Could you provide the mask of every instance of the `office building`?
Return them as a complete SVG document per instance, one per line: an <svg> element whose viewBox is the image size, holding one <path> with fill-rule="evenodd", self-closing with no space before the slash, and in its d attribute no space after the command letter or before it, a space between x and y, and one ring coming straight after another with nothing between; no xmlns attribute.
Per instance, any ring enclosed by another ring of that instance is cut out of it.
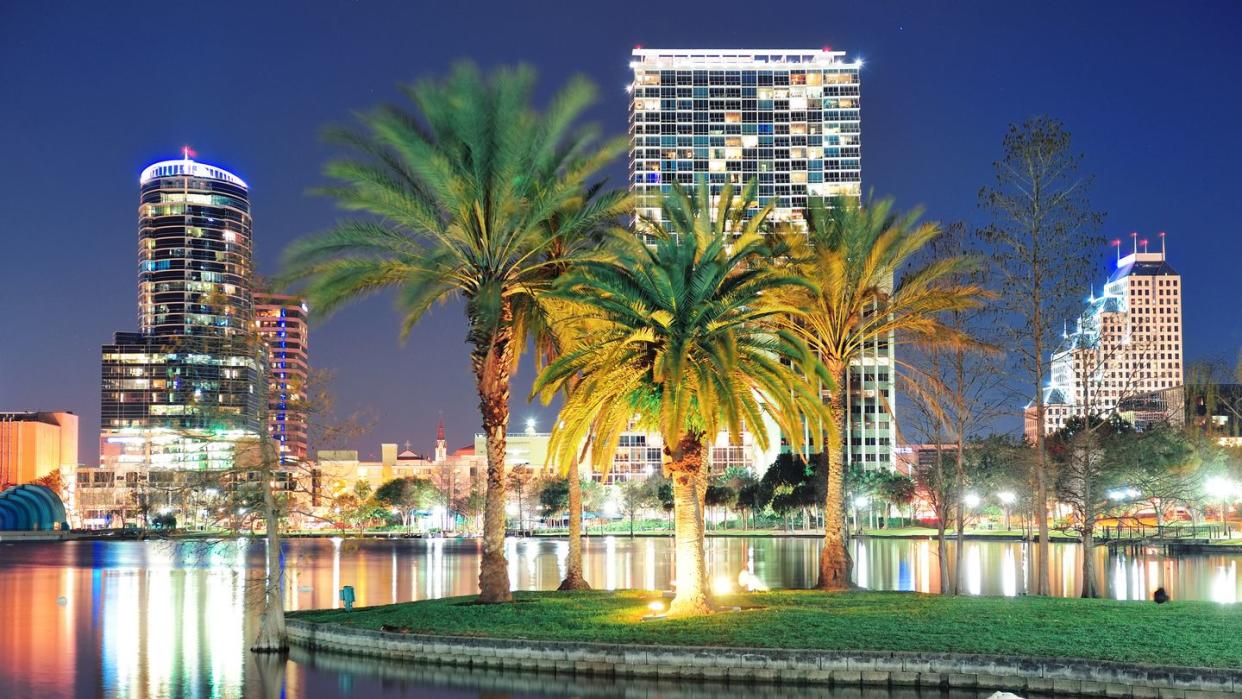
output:
<svg viewBox="0 0 1242 699"><path fill-rule="evenodd" d="M248 334L253 312L252 286L252 226L247 184L225 169L189 160L188 153L184 159L158 162L144 169L140 177L139 238L139 300L140 330L144 335L160 337L190 335L225 337Z"/></svg>
<svg viewBox="0 0 1242 699"><path fill-rule="evenodd" d="M1125 412L1145 423L1161 412L1176 416L1182 412L1182 399L1173 394L1184 385L1181 314L1182 278L1167 262L1164 235L1160 234L1160 252L1148 252L1148 243L1134 237L1132 253L1121 258L1120 241L1114 270L1098 293L1092 288L1082 312L1071 324L1066 324L1060 346L1051 354L1048 385L1043 386L1045 407L1043 429L1046 435L1063 427L1070 418L1090 415L1102 417ZM1033 404L1027 408L1026 429L1032 438L1038 422Z"/></svg>
<svg viewBox="0 0 1242 699"><path fill-rule="evenodd" d="M860 60L848 60L845 52L826 49L746 49L710 50L636 48L632 53L629 185L636 198L635 230L642 236L644 219L669 224L661 209L661 196L675 182L687 187L705 177L714 197L728 183L740 188L755 179L758 201L751 211L772 203L771 224L795 230L805 228L804 212L810 200L861 196ZM853 363L848 374L845 450L848 462L868 468L893 468L893 337L870 343Z"/></svg>
<svg viewBox="0 0 1242 699"><path fill-rule="evenodd" d="M214 471L234 466L237 444L260 438L265 355L255 343L251 224L248 188L243 180L222 168L192 160L187 148L182 159L158 162L144 169L139 177L138 242L138 332L119 332L101 351L101 402L100 471L85 478L92 488L122 483L139 493L154 485L151 473L163 473L154 480L175 482L170 473ZM103 497L93 519L107 516Z"/></svg>
<svg viewBox="0 0 1242 699"><path fill-rule="evenodd" d="M267 347L269 385L267 413L268 432L275 441L282 464L294 464L304 462L308 455L308 425L305 404L308 375L308 310L303 300L294 296L264 293L256 293L255 298L255 314L259 335Z"/></svg>

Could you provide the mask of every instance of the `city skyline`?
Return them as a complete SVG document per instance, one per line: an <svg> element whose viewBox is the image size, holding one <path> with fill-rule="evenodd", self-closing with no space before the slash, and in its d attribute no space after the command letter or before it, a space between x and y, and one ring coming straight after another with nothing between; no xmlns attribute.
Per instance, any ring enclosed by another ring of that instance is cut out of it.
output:
<svg viewBox="0 0 1242 699"><path fill-rule="evenodd" d="M625 17L600 19L602 36L572 37L552 50L536 47L555 27L535 27L512 9L499 8L478 51L454 50L447 38L417 49L371 41L353 58L319 56L300 37L335 18L320 8L292 20L263 9L243 10L248 28L240 38L201 37L204 49L251 99L243 107L246 119L226 119L228 110L194 96L227 85L224 77L150 101L109 100L90 124L64 129L74 110L64 98L91 100L102 89L121 94L142 68L170 81L180 70L170 62L144 61L145 54L175 51L176 38L152 34L148 42L126 41L150 26L119 11L114 18L83 12L57 25L59 9L6 8L1 52L5 61L28 69L0 79L14 99L1 113L17 127L5 130L0 146L13 156L0 169L11 235L0 272L9 290L2 304L8 328L0 357L0 408L11 410L72 410L82 417L80 460L94 463L93 425L97 425L98 347L116 328L134 327L132 276L134 175L152 162L171 157L186 141L254 186L256 268L273 274L280 248L297 236L321 229L341 214L305 190L325 183L318 170L330 152L314 135L324 124L346 122L350 110L397 99L395 83L441 72L452 60L472 54L484 66L528 60L540 69L543 90L574 72L584 72L601 87L601 102L591 114L609 135L625 132L627 59L634 46L839 46L864 57L868 120L866 193L893 194L902 208L924 203L931 219L978 221L974 191L988 180L1006 125L1042 111L1065 121L1097 182L1095 204L1108 212L1106 237L1166 230L1179 241L1178 270L1193 279L1184 298L1186 360L1232 355L1242 339L1228 308L1223 319L1212 299L1227 298L1228 263L1242 250L1217 202L1229 200L1234 143L1226 130L1240 98L1213 90L1238 75L1239 60L1223 50L1238 15L1196 20L1138 4L1124 14L1088 7L1082 25L1064 29L1037 19L1028 39L996 24L1007 16L1004 8L888 12L844 6L815 10L824 21L760 29L744 37L723 17L660 28ZM374 299L364 309L316 326L315 366L335 369L342 411L372 407L382 416L372 433L352 443L363 451L380 441L414 439L417 451L429 452L440 412L445 413L451 446L465 445L478 429L457 307L439 308L403 349L396 341L397 321L386 299ZM49 47L52 37L93 47L102 35L120 56L100 51L100 65L68 69ZM73 208L54 203L59 171L68 158L92 175ZM527 362L514 386L514 428L528 416L549 425L553 410L524 402L532 370ZM346 32L385 31L362 13L344 18ZM1153 85L1176 80L1183 90L1180 101L1154 97ZM1056 84L1064 92L1051 100L1021 89L1025 84ZM260 39L256 32L279 24L286 32ZM1080 41L1085 31L1099 40L1088 51ZM1106 84L1098 75L1117 70L1122 77ZM616 163L614 182L624 176L624 164ZM179 8L159 22L178 22ZM85 312L65 317L68 304ZM65 256L66 242L82 255Z"/></svg>

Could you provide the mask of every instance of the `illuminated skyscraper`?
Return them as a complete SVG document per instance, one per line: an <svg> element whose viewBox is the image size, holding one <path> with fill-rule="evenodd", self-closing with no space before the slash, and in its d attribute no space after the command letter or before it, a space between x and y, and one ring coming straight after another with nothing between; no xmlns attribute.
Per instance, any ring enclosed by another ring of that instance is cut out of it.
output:
<svg viewBox="0 0 1242 699"><path fill-rule="evenodd" d="M1115 268L1099 292L1092 288L1080 316L1066 326L1061 345L1051 354L1048 384L1043 388L1045 405L1044 430L1047 435L1063 427L1070 418L1088 416L1107 417L1115 412L1141 423L1165 417L1174 422L1181 422L1184 378L1181 315L1181 276L1167 262L1162 233L1159 252L1149 252L1147 241L1133 240L1133 253L1120 257L1120 240ZM1026 410L1026 434L1033 438L1037 421L1033 405Z"/></svg>
<svg viewBox="0 0 1242 699"><path fill-rule="evenodd" d="M267 421L269 433L276 442L282 465L304 462L308 454L307 414L299 402L304 399L308 377L308 310L301 298L287 295L259 293L255 295L255 313L259 335L267 346L269 385Z"/></svg>
<svg viewBox="0 0 1242 699"><path fill-rule="evenodd" d="M769 203L774 205L771 223L802 229L809 200L861 196L860 60L847 60L845 52L826 49L739 49L713 50L636 48L632 53L629 183L637 203L636 229L642 234L642 218L669 224L661 209L661 196L675 182L687 187L705 177L715 197L728 182L739 188L756 179L758 201L752 212ZM848 461L867 468L893 468L893 338L870 342L852 364L848 375L845 447Z"/></svg>
<svg viewBox="0 0 1242 699"><path fill-rule="evenodd" d="M119 332L102 350L100 463L131 488L140 488L174 472L218 470L232 466L236 443L262 435L259 418L266 389L261 384L263 356L255 342L250 208L246 182L222 168L194 161L187 150L183 159L158 162L142 171L140 181L138 268L140 332Z"/></svg>
<svg viewBox="0 0 1242 699"><path fill-rule="evenodd" d="M139 308L141 333L151 336L177 336L186 335L228 337L247 331L252 317L252 226L247 184L235 175L217 167L186 159L157 162L144 170L140 177L139 236Z"/></svg>

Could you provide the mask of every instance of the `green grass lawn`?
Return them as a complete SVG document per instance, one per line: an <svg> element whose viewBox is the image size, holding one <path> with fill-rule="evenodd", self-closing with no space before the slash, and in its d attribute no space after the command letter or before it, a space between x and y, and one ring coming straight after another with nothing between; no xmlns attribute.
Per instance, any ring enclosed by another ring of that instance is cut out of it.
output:
<svg viewBox="0 0 1242 699"><path fill-rule="evenodd" d="M515 593L516 604L475 606L469 596L352 610L315 610L292 613L290 617L374 629L386 624L419 633L609 643L851 650L933 651L1097 659L1183 666L1237 667L1242 657L1242 607L1200 602L1155 603L1049 598L945 597L912 593L783 591L730 595L720 603L760 608L737 612L723 612L699 618L641 622L657 592L628 591L563 593L544 592Z"/></svg>

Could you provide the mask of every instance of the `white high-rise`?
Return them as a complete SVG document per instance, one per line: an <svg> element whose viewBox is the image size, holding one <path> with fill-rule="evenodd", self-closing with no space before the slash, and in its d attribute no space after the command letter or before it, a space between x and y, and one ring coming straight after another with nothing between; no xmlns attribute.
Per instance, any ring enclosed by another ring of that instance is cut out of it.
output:
<svg viewBox="0 0 1242 699"><path fill-rule="evenodd" d="M847 60L845 52L826 49L735 49L717 50L636 48L632 54L629 179L640 217L668 224L661 209L661 194L675 182L687 187L705 176L714 196L729 182L739 188L755 178L758 187L755 211L772 202L771 222L802 228L808 199L861 196L860 60ZM846 450L848 460L865 467L893 467L893 341L888 338L868 345L849 373Z"/></svg>
<svg viewBox="0 0 1242 699"><path fill-rule="evenodd" d="M1083 312L1063 334L1063 341L1051 356L1048 384L1043 388L1045 401L1044 430L1046 435L1064 426L1071 417L1151 412L1153 401L1164 404L1163 411L1173 419L1180 417L1180 402L1169 397L1184 385L1181 313L1182 278L1167 262L1162 232L1159 252L1148 252L1147 241L1133 241L1131 254L1117 258L1115 269L1098 294L1092 289ZM1033 437L1036 421L1033 406L1027 412L1026 434Z"/></svg>

